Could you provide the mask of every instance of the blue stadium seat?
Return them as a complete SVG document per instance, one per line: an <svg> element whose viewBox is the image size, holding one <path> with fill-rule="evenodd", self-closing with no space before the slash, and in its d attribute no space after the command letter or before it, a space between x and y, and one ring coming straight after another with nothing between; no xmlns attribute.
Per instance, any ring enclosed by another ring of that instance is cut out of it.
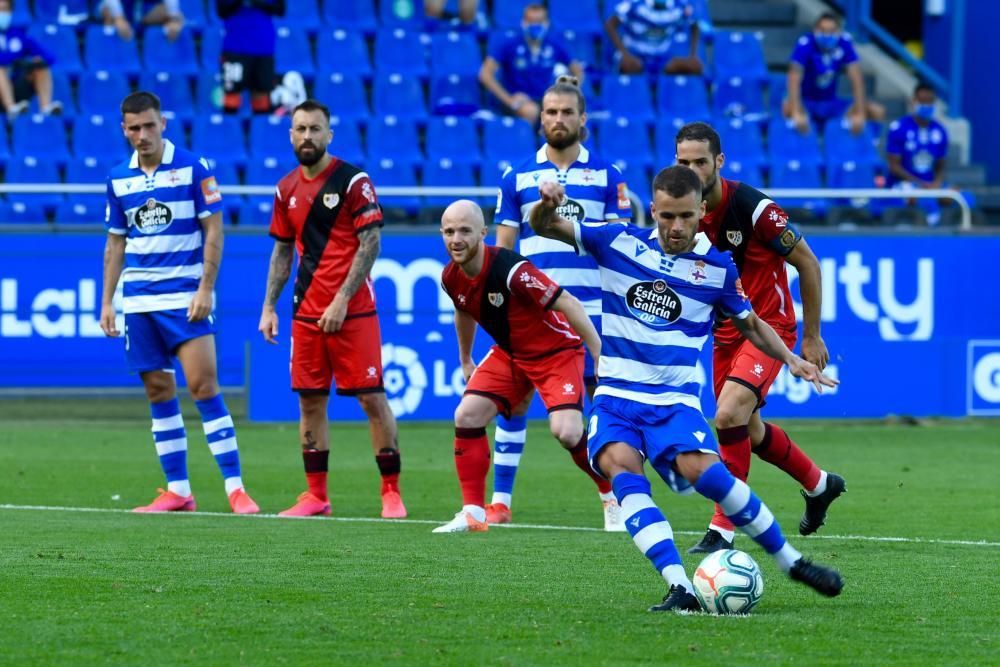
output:
<svg viewBox="0 0 1000 667"><path fill-rule="evenodd" d="M193 122L191 141L193 151L206 159L220 163L231 163L237 166L243 166L248 158L244 140L243 130L238 117L219 114L211 114L207 116L198 115Z"/></svg>
<svg viewBox="0 0 1000 667"><path fill-rule="evenodd" d="M527 5L537 1L538 0L502 0L493 3L493 23L496 28L502 30L508 29L519 30L524 8Z"/></svg>
<svg viewBox="0 0 1000 667"><path fill-rule="evenodd" d="M61 113L64 118L71 119L76 116L78 112L69 75L65 71L52 70L51 74L53 86L53 95L52 99L60 101L63 106ZM37 96L33 96L30 101L29 109L33 114L41 111Z"/></svg>
<svg viewBox="0 0 1000 667"><path fill-rule="evenodd" d="M520 19L520 14L515 28L510 28L502 29L497 27L488 34L486 49L486 54L492 54L498 48L500 44L508 40L521 34L519 25Z"/></svg>
<svg viewBox="0 0 1000 667"><path fill-rule="evenodd" d="M365 119L371 115L365 92L364 83L359 76L334 73L318 77L314 89L315 98L329 105L331 113L342 118Z"/></svg>
<svg viewBox="0 0 1000 667"><path fill-rule="evenodd" d="M154 71L163 71L178 75L193 76L199 72L199 68L192 31L187 29L182 30L174 40L168 39L163 28L157 27L150 27L145 30L143 42L143 61L145 70Z"/></svg>
<svg viewBox="0 0 1000 667"><path fill-rule="evenodd" d="M34 0L35 17L39 23L47 23L63 25L69 27L80 25L90 18L91 7L89 0ZM15 6L26 10L29 3L25 2L16 2Z"/></svg>
<svg viewBox="0 0 1000 667"><path fill-rule="evenodd" d="M433 75L430 81L430 109L433 114L447 116L451 115L462 116L470 116L481 108L480 86L476 75L461 75L453 74Z"/></svg>
<svg viewBox="0 0 1000 667"><path fill-rule="evenodd" d="M382 116L393 115L401 119L424 121L427 116L427 111L422 86L417 78L396 73L376 75L373 90L373 110L376 116Z"/></svg>
<svg viewBox="0 0 1000 667"><path fill-rule="evenodd" d="M222 99L223 95L221 74L216 67L215 72L210 71L196 78L196 91L195 96L197 104L197 112L201 114L222 113ZM247 119L251 114L249 107L249 96L245 90L242 105L236 116Z"/></svg>
<svg viewBox="0 0 1000 667"><path fill-rule="evenodd" d="M76 159L86 157L95 158L101 161L121 161L131 150L123 135L118 116L85 115L77 118L74 127L72 143L72 152ZM78 160L73 159L70 164Z"/></svg>
<svg viewBox="0 0 1000 667"><path fill-rule="evenodd" d="M100 159L92 156L78 155L67 163L65 183L86 184L105 184L112 167L121 162L128 157L129 153L124 149L113 159ZM103 203L105 194L74 194L72 198L96 198Z"/></svg>
<svg viewBox="0 0 1000 667"><path fill-rule="evenodd" d="M286 0L286 10L283 17L275 17L274 23L277 28L287 28L300 39L304 41L317 33L321 26L319 8L316 0Z"/></svg>
<svg viewBox="0 0 1000 667"><path fill-rule="evenodd" d="M309 82L316 76L316 67L309 40L303 38L302 34L286 26L278 26L276 30L277 37L275 55L275 69L278 74L282 74L292 71L297 71Z"/></svg>
<svg viewBox="0 0 1000 667"><path fill-rule="evenodd" d="M135 76L140 73L141 65L135 40L125 41L120 38L113 26L91 25L85 30L84 61L88 70L105 70Z"/></svg>
<svg viewBox="0 0 1000 667"><path fill-rule="evenodd" d="M0 222L15 224L47 224L45 209L41 204L33 200L23 200L23 195L9 194L10 201L0 202Z"/></svg>
<svg viewBox="0 0 1000 667"><path fill-rule="evenodd" d="M662 167L674 164L676 157L676 134L686 123L691 122L687 119L678 117L662 117L657 120L654 128L655 132L655 137L654 141L655 149L656 163Z"/></svg>
<svg viewBox="0 0 1000 667"><path fill-rule="evenodd" d="M507 167L527 159L537 151L540 142L532 125L524 120L511 117L503 117L483 124L483 149L484 154L482 178L484 183L499 183L501 172Z"/></svg>
<svg viewBox="0 0 1000 667"><path fill-rule="evenodd" d="M55 210L54 223L59 224L80 224L103 225L105 221L105 202L98 200L84 200L75 195L71 200L64 201L57 206Z"/></svg>
<svg viewBox="0 0 1000 667"><path fill-rule="evenodd" d="M364 77L368 79L374 74L367 45L362 35L356 32L349 32L341 28L321 30L317 39L317 63L319 71Z"/></svg>
<svg viewBox="0 0 1000 667"><path fill-rule="evenodd" d="M383 157L391 157L396 163L419 163L424 161L424 154L420 147L419 137L416 125L413 121L392 116L383 116L370 119L367 130L368 164Z"/></svg>
<svg viewBox="0 0 1000 667"><path fill-rule="evenodd" d="M823 183L818 162L812 161L803 161L796 159L776 159L772 157L770 161L771 174L770 181L770 187L775 189L788 188L804 189L809 188L823 188ZM789 208L804 208L812 211L821 216L828 206L827 201L821 198L815 199L794 199L782 198L782 206Z"/></svg>
<svg viewBox="0 0 1000 667"><path fill-rule="evenodd" d="M20 155L10 161L6 170L5 179L7 183L18 184L45 184L60 183L61 179L55 162L42 156ZM7 197L8 201L37 205L47 212L56 208L64 199L63 195L58 192L51 191L42 193L21 194L9 193Z"/></svg>
<svg viewBox="0 0 1000 667"><path fill-rule="evenodd" d="M878 161L879 157L876 147L876 138L871 134L868 126L857 135L851 132L849 123L846 118L828 120L824 132L824 145L827 164L840 163L850 161L860 163L874 163Z"/></svg>
<svg viewBox="0 0 1000 667"><path fill-rule="evenodd" d="M241 205L238 214L239 226L245 226L257 225L266 226L270 225L273 209L273 198L267 197L251 197Z"/></svg>
<svg viewBox="0 0 1000 667"><path fill-rule="evenodd" d="M768 124L768 151L771 162L775 163L785 160L793 159L805 164L819 164L822 160L818 137L814 128L810 127L807 134L803 134L797 130L791 120L783 118L779 115Z"/></svg>
<svg viewBox="0 0 1000 667"><path fill-rule="evenodd" d="M482 158L476 124L474 120L465 117L445 116L443 117L432 117L428 123L426 134L427 157L431 160L438 160L446 158L456 163L464 163L479 164Z"/></svg>
<svg viewBox="0 0 1000 667"><path fill-rule="evenodd" d="M424 77L428 76L428 70L424 40L420 32L398 28L384 28L378 32L375 38L374 55L375 68L379 72L393 72L409 76Z"/></svg>
<svg viewBox="0 0 1000 667"><path fill-rule="evenodd" d="M250 120L248 140L251 157L292 155L289 132L291 124L289 116L262 115L258 114L253 116Z"/></svg>
<svg viewBox="0 0 1000 667"><path fill-rule="evenodd" d="M635 122L651 122L654 118L651 89L649 81L645 75L611 75L605 77L602 82L602 93L601 98L603 108L610 113L612 117L625 117Z"/></svg>
<svg viewBox="0 0 1000 667"><path fill-rule="evenodd" d="M23 114L16 118L12 125L12 146L15 159L12 163L16 163L18 158L34 158L40 161L54 163L60 166L66 163L70 157L65 126L62 118L40 114Z"/></svg>
<svg viewBox="0 0 1000 667"><path fill-rule="evenodd" d="M627 186L644 204L643 209L647 209L649 200L651 202L651 187L652 179L650 175L651 171L657 170L657 167L653 167L632 161L616 160L615 164L622 172L623 178ZM646 212L648 218L648 209Z"/></svg>
<svg viewBox="0 0 1000 667"><path fill-rule="evenodd" d="M370 37L375 31L378 25L375 9L375 3L370 0L326 0L322 3L323 19L330 28L343 29L349 32L361 32Z"/></svg>
<svg viewBox="0 0 1000 667"><path fill-rule="evenodd" d="M731 160L727 158L723 170L723 177L747 183L749 185L757 188L761 188L765 186L763 175L762 166L759 161L749 159L745 160L735 159Z"/></svg>
<svg viewBox="0 0 1000 667"><path fill-rule="evenodd" d="M437 187L474 187L478 185L472 163L464 162L457 162L447 158L429 160L423 167L423 185ZM458 197L452 196L435 195L424 198L427 206L447 206Z"/></svg>
<svg viewBox="0 0 1000 667"><path fill-rule="evenodd" d="M250 161L247 167L246 178L247 185L259 185L274 186L296 166L297 162L292 154L283 152L280 156L261 157Z"/></svg>
<svg viewBox="0 0 1000 667"><path fill-rule="evenodd" d="M651 167L654 161L647 124L643 122L635 122L623 117L607 119L599 124L598 146L603 155L616 159L627 160L629 165L639 168Z"/></svg>
<svg viewBox="0 0 1000 667"><path fill-rule="evenodd" d="M424 5L423 0L388 0L379 3L381 24L387 27L403 27L407 29L418 30L422 29L425 21Z"/></svg>
<svg viewBox="0 0 1000 667"><path fill-rule="evenodd" d="M221 59L222 42L224 37L222 27L215 24L210 24L204 29L201 40L200 49L200 61L203 70L212 71L216 70L220 67Z"/></svg>
<svg viewBox="0 0 1000 667"><path fill-rule="evenodd" d="M749 122L737 117L715 118L712 124L720 136L722 148L727 160L732 159L740 161L754 161L759 162L764 159L763 141L759 127L756 123Z"/></svg>
<svg viewBox="0 0 1000 667"><path fill-rule="evenodd" d="M580 34L595 36L603 34L603 22L598 0L548 0L548 8L552 25L564 27L571 27Z"/></svg>
<svg viewBox="0 0 1000 667"><path fill-rule="evenodd" d="M787 73L771 73L768 79L768 102L767 107L772 116L778 117L782 116L782 107L787 91Z"/></svg>
<svg viewBox="0 0 1000 667"><path fill-rule="evenodd" d="M179 0L179 4L181 12L184 17L184 25L186 30L193 31L196 35L201 33L210 22L209 15L206 11L205 4L205 0ZM212 17L215 18L214 5L214 0L209 0L213 8Z"/></svg>
<svg viewBox="0 0 1000 667"><path fill-rule="evenodd" d="M765 104L763 92L759 80L747 79L736 76L721 78L717 78L713 99L713 107L717 116L741 117L750 120L761 120L764 116Z"/></svg>
<svg viewBox="0 0 1000 667"><path fill-rule="evenodd" d="M482 55L474 34L470 32L447 31L434 33L431 38L430 61L432 70L435 75L448 74L455 74L476 76L482 63Z"/></svg>
<svg viewBox="0 0 1000 667"><path fill-rule="evenodd" d="M329 148L330 152L344 160L358 166L365 165L365 152L363 147L358 118L344 118L337 116L331 116L330 122L333 133L333 138Z"/></svg>
<svg viewBox="0 0 1000 667"><path fill-rule="evenodd" d="M96 114L101 115L118 114L121 100L131 92L127 78L123 73L103 70L88 70L81 75L78 88L79 98L79 110L81 114L88 115Z"/></svg>
<svg viewBox="0 0 1000 667"><path fill-rule="evenodd" d="M387 186L400 187L417 187L416 167L413 163L398 162L388 157L374 158L366 167L366 171L375 185L379 200L383 207L402 209L409 215L415 215L421 204L420 198L416 196L386 196L378 192L379 188Z"/></svg>
<svg viewBox="0 0 1000 667"><path fill-rule="evenodd" d="M51 68L53 72L62 72L74 78L79 76L83 70L83 64L81 59L78 39L73 28L68 26L51 23L35 23L29 29L28 34L34 38L41 46L53 54L55 61Z"/></svg>
<svg viewBox="0 0 1000 667"><path fill-rule="evenodd" d="M704 79L699 76L678 76L660 75L658 80L656 102L657 113L672 117L681 117L692 121L709 119L708 97Z"/></svg>
<svg viewBox="0 0 1000 667"><path fill-rule="evenodd" d="M871 188L876 187L875 180L875 166L873 162L849 160L827 162L827 176L828 186L832 188Z"/></svg>
<svg viewBox="0 0 1000 667"><path fill-rule="evenodd" d="M675 36L667 52L667 58L678 57L688 57L690 54L690 47L689 34L686 32L679 32ZM704 66L703 76L707 79L711 79L713 76L712 62L707 58L706 40L703 35L699 40L697 50L697 54Z"/></svg>
<svg viewBox="0 0 1000 667"><path fill-rule="evenodd" d="M768 80L768 72L760 35L749 32L718 30L714 32L713 53L713 72L715 77L722 78L739 77L748 81L760 82Z"/></svg>
<svg viewBox="0 0 1000 667"><path fill-rule="evenodd" d="M160 98L163 115L168 121L175 121L188 126L194 117L195 106L191 91L190 82L186 75L177 73L145 71L140 78L140 89L155 93Z"/></svg>
<svg viewBox="0 0 1000 667"><path fill-rule="evenodd" d="M0 123L0 167L5 166L11 157L10 143L9 140L6 123Z"/></svg>
<svg viewBox="0 0 1000 667"><path fill-rule="evenodd" d="M560 35L572 58L583 65L585 70L593 71L601 69L596 53L594 36L588 33L584 33L573 30L565 30Z"/></svg>

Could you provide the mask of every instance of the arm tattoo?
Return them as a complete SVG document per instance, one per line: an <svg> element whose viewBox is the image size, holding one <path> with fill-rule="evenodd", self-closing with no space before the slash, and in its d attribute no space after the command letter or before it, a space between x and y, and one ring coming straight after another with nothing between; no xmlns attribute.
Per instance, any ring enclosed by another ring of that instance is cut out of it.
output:
<svg viewBox="0 0 1000 667"><path fill-rule="evenodd" d="M275 305L290 275L293 257L293 249L290 243L277 242L274 246L270 262L265 297L265 304L271 306Z"/></svg>
<svg viewBox="0 0 1000 667"><path fill-rule="evenodd" d="M360 244L355 256L348 274L339 291L344 294L344 298L351 299L367 278L380 251L380 232L378 227L374 225L360 232L359 237Z"/></svg>

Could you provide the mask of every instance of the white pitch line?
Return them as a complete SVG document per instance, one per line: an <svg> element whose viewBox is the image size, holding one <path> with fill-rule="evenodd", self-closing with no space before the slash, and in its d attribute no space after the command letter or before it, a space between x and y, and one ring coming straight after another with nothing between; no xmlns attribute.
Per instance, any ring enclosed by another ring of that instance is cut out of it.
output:
<svg viewBox="0 0 1000 667"><path fill-rule="evenodd" d="M285 517L274 514L237 515L231 513L194 511L196 512L179 512L157 513L156 516L171 515L180 516L244 518L262 520L266 519L328 521L350 523L393 523L431 525L440 525L443 521L412 519L387 519L372 517L345 517L325 516L303 517ZM1000 547L1000 542L901 537L884 536L846 535L814 535L805 538L794 536L795 540L801 544L801 540L832 540L961 546L988 547ZM124 509L0 504L0 510L92 513L133 514L132 510ZM601 528L578 526L565 526L538 524L521 524L513 523L493 526L493 528L586 532L605 532ZM677 534L697 536L704 534L699 531L673 531Z"/></svg>

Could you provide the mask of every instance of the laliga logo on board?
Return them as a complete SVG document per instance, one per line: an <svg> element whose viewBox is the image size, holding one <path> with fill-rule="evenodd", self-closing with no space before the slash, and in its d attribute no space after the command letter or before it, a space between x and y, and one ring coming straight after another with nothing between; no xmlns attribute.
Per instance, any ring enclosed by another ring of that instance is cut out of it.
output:
<svg viewBox="0 0 1000 667"><path fill-rule="evenodd" d="M422 400L424 391L428 384L426 371L420 362L418 354L410 348L391 344L383 344L382 349L383 373L383 381L388 401L394 415L398 417L416 412Z"/></svg>
<svg viewBox="0 0 1000 667"><path fill-rule="evenodd" d="M967 380L968 384L966 413L970 415L993 416L1000 415L1000 340L970 340L967 347L969 376Z"/></svg>
<svg viewBox="0 0 1000 667"><path fill-rule="evenodd" d="M18 279L6 278L0 281L0 338L28 338L35 335L45 338L103 338L104 334L100 328L97 289L97 282L92 279L80 279L75 289L46 288L39 291L33 296L23 295L19 290ZM118 314L117 327L123 328L124 317L121 313L121 294L120 287L113 300ZM19 314L19 300L25 301L30 298L32 304L23 320Z"/></svg>

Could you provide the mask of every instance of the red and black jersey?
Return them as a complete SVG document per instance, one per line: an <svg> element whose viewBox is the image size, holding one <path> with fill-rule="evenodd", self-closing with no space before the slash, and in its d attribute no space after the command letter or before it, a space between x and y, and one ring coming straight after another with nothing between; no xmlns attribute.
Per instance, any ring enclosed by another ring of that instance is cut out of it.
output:
<svg viewBox="0 0 1000 667"><path fill-rule="evenodd" d="M724 251L730 251L739 270L743 289L747 295L756 314L768 323L780 333L795 330L796 322L785 269L785 258L803 236L789 221L787 214L774 202L759 191L743 183L721 178L722 199L718 206L703 218L698 231L705 232L715 247ZM740 334L732 323L727 321L714 333L719 343L727 344L739 339Z"/></svg>
<svg viewBox="0 0 1000 667"><path fill-rule="evenodd" d="M562 292L562 288L521 255L500 247L483 245L485 254L483 266L479 274L473 278L468 277L455 262L449 262L442 273L442 287L451 298L456 308L469 314L489 333L499 347L516 359L532 359L542 357L559 350L579 347L583 342L563 315L550 309Z"/></svg>
<svg viewBox="0 0 1000 667"><path fill-rule="evenodd" d="M313 179L307 178L299 166L287 175L277 184L269 235L282 242L295 242L299 257L293 300L294 318L304 320L318 320L334 298L347 276L359 246L358 232L374 225L382 226L382 215L373 184L366 173L353 165L334 157L328 166ZM359 289L349 302L347 318L375 313L374 291L369 277L365 286Z"/></svg>

